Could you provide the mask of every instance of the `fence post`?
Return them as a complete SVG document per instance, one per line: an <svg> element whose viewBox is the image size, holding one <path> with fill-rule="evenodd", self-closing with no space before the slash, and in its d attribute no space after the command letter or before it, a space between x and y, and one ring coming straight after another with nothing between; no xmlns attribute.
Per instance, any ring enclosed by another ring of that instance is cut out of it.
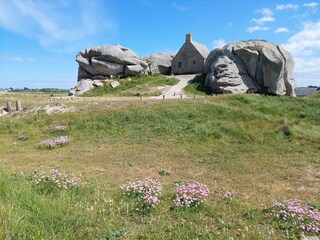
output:
<svg viewBox="0 0 320 240"><path fill-rule="evenodd" d="M7 102L7 106L6 109L8 113L11 113L12 109L11 104L11 102Z"/></svg>
<svg viewBox="0 0 320 240"><path fill-rule="evenodd" d="M16 111L22 111L23 110L22 107L21 101L16 101Z"/></svg>
<svg viewBox="0 0 320 240"><path fill-rule="evenodd" d="M165 99L165 95L163 95L163 99Z"/></svg>

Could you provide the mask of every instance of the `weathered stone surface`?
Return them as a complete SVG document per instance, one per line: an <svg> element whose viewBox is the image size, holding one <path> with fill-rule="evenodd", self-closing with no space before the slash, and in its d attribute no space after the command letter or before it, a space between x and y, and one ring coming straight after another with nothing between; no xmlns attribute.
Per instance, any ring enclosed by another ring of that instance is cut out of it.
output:
<svg viewBox="0 0 320 240"><path fill-rule="evenodd" d="M133 76L140 75L145 73L145 68L140 65L127 65L125 69L125 75L128 76Z"/></svg>
<svg viewBox="0 0 320 240"><path fill-rule="evenodd" d="M83 79L81 80L77 83L76 87L72 89L69 91L69 95L82 94L85 92L89 91L94 88L93 81L90 79Z"/></svg>
<svg viewBox="0 0 320 240"><path fill-rule="evenodd" d="M112 88L115 88L121 85L120 84L118 81L112 81L110 84Z"/></svg>
<svg viewBox="0 0 320 240"><path fill-rule="evenodd" d="M77 85L74 89L70 91L70 94L80 94L90 89L88 81L101 80L111 79L117 77L122 78L122 77L138 75L145 74L147 73L148 63L144 60L138 57L131 49L124 47L120 45L104 45L96 47L85 49L77 54L76 59L79 65L78 74L78 82L85 80ZM86 87L82 86L85 82Z"/></svg>
<svg viewBox="0 0 320 240"><path fill-rule="evenodd" d="M157 53L147 56L143 58L148 64L148 74L154 74L159 73L167 75L171 74L171 66L174 55L173 53L164 52L162 53Z"/></svg>
<svg viewBox="0 0 320 240"><path fill-rule="evenodd" d="M221 49L214 49L209 55L204 68L204 73L207 74L205 86L215 93L237 93L256 92L280 95L287 95L294 96L295 83L293 70L294 64L291 54L279 46L275 44L259 40L251 40L232 43L228 44Z"/></svg>
<svg viewBox="0 0 320 240"><path fill-rule="evenodd" d="M103 87L104 85L103 81L98 80L94 80L92 84L93 84L94 87Z"/></svg>
<svg viewBox="0 0 320 240"><path fill-rule="evenodd" d="M96 73L96 74L101 75L108 76L112 75L116 75L120 74L124 72L124 65L110 62L102 60L99 60L94 57L91 60L91 64L94 69L95 69Z"/></svg>

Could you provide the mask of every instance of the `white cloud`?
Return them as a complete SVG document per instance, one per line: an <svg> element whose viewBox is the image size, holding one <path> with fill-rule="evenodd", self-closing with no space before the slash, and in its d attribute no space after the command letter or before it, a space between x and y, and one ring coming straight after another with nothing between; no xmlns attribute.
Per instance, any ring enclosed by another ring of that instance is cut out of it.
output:
<svg viewBox="0 0 320 240"><path fill-rule="evenodd" d="M273 32L276 33L285 33L290 31L288 29L284 27L281 27L277 29Z"/></svg>
<svg viewBox="0 0 320 240"><path fill-rule="evenodd" d="M82 0L70 2L62 0L54 1L14 0L10 1L0 1L0 26L10 31L18 33L38 40L40 44L44 47L53 49L59 47L65 48L65 44L73 47L81 41L85 41L89 36L93 36L102 31L111 32L114 30L114 24L111 20L106 18L105 10L100 5L99 1L86 1Z"/></svg>
<svg viewBox="0 0 320 240"><path fill-rule="evenodd" d="M314 85L320 85L320 74L319 70L320 62L320 21L316 22L311 22L305 23L302 30L292 36L286 43L282 45L285 49L292 53L295 61L295 70L297 81L300 86L313 84Z"/></svg>
<svg viewBox="0 0 320 240"><path fill-rule="evenodd" d="M271 29L269 27L257 26L252 26L247 28L247 32L251 33L257 31L267 31Z"/></svg>
<svg viewBox="0 0 320 240"><path fill-rule="evenodd" d="M222 39L216 39L218 40L214 40L212 43L213 45L213 49L217 48L221 48L225 46L227 43Z"/></svg>
<svg viewBox="0 0 320 240"><path fill-rule="evenodd" d="M294 54L299 54L303 53L303 51L307 50L311 50L320 49L320 21L318 22L309 22L304 24L304 26L302 30L291 37L286 44L282 45Z"/></svg>
<svg viewBox="0 0 320 240"><path fill-rule="evenodd" d="M0 61L7 61L22 62L33 62L37 59L29 57L13 56L0 56Z"/></svg>
<svg viewBox="0 0 320 240"><path fill-rule="evenodd" d="M302 4L306 7L314 8L318 6L318 3L314 2L312 2L308 3Z"/></svg>
<svg viewBox="0 0 320 240"><path fill-rule="evenodd" d="M284 5L282 4L280 5L276 5L276 10L283 10L290 9L297 10L299 6L300 5L294 4L288 4Z"/></svg>
<svg viewBox="0 0 320 240"><path fill-rule="evenodd" d="M182 11L186 11L188 8L186 6L178 4L174 2L173 1L172 6L177 9Z"/></svg>
<svg viewBox="0 0 320 240"><path fill-rule="evenodd" d="M275 18L273 17L273 13L270 9L266 8L264 8L262 9L256 10L256 13L261 14L261 17L259 18L255 18L251 19L251 22L254 22L258 24L258 25L262 25L266 22L270 22L275 21Z"/></svg>

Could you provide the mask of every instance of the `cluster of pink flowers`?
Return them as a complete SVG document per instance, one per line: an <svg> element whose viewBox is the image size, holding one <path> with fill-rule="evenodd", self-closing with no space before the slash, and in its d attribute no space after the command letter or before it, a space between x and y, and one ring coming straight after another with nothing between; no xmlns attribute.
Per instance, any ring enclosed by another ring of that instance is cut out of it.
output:
<svg viewBox="0 0 320 240"><path fill-rule="evenodd" d="M37 145L40 148L53 148L57 146L61 146L69 142L70 140L71 139L67 136L60 136L52 139L48 139L40 141Z"/></svg>
<svg viewBox="0 0 320 240"><path fill-rule="evenodd" d="M297 199L286 199L281 202L276 202L272 207L272 212L277 220L285 222L290 223L295 227L299 228L301 232L311 234L320 234L320 211L311 206L307 205L302 205L301 200Z"/></svg>
<svg viewBox="0 0 320 240"><path fill-rule="evenodd" d="M217 195L223 199L226 200L232 201L234 196L238 195L237 194L237 192L233 191L232 189L231 191L221 192L217 192Z"/></svg>
<svg viewBox="0 0 320 240"><path fill-rule="evenodd" d="M34 171L33 175L34 181L36 185L40 185L48 183L62 189L69 189L78 187L83 183L80 177L75 176L74 174L68 173L66 171L60 170L53 168L47 173L44 171Z"/></svg>
<svg viewBox="0 0 320 240"><path fill-rule="evenodd" d="M129 196L137 197L138 201L142 202L142 204L148 208L150 207L154 207L160 202L159 197L161 193L162 189L162 187L161 183L157 180L152 179L148 177L144 180L137 180L132 182L130 181L122 185L121 188L124 192L125 195L131 197Z"/></svg>
<svg viewBox="0 0 320 240"><path fill-rule="evenodd" d="M46 130L52 132L65 131L69 130L69 127L64 125L48 125L50 126L46 126L45 129Z"/></svg>
<svg viewBox="0 0 320 240"><path fill-rule="evenodd" d="M203 184L194 180L189 180L182 184L176 183L176 195L174 201L175 206L179 207L182 206L188 206L186 207L194 206L198 206L202 203L206 201L206 197L210 194L210 192L206 185Z"/></svg>

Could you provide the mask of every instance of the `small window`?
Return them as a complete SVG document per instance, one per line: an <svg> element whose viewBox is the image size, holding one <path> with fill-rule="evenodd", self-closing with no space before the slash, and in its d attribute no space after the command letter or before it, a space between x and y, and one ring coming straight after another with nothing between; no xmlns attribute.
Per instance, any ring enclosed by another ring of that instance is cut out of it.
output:
<svg viewBox="0 0 320 240"><path fill-rule="evenodd" d="M178 62L178 67L181 68L182 66L182 62Z"/></svg>
<svg viewBox="0 0 320 240"><path fill-rule="evenodd" d="M194 59L193 62L194 66L196 63L196 61Z"/></svg>

